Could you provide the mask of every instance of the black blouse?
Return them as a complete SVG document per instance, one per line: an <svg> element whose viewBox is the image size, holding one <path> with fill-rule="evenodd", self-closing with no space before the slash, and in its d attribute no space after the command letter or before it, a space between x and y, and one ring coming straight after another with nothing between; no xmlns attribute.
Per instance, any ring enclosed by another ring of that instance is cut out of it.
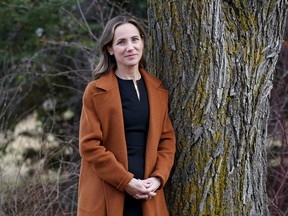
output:
<svg viewBox="0 0 288 216"><path fill-rule="evenodd" d="M145 155L147 135L148 131L149 119L149 106L148 97L145 84L143 79L138 80L137 82L140 98L138 99L137 93L134 85L133 80L124 80L118 77L117 77L121 98L123 114L125 131L126 143L127 147L128 159L128 168L129 172L133 173L135 178L144 179L145 159Z"/></svg>

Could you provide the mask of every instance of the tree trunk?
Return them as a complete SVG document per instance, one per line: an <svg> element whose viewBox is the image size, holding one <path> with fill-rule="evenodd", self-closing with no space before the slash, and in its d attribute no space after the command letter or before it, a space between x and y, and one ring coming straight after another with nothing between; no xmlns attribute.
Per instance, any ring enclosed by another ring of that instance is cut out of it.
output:
<svg viewBox="0 0 288 216"><path fill-rule="evenodd" d="M150 65L149 70L163 80L170 93L170 115L177 134L177 149L175 163L170 182L167 186L167 201L172 216L209 215L268 215L266 188L266 151L265 147L269 109L269 99L273 74L281 45L281 40L284 30L284 24L287 11L287 6L284 0L232 1L211 0L207 1L194 0L188 1L148 0L149 36L149 48L148 61Z"/></svg>

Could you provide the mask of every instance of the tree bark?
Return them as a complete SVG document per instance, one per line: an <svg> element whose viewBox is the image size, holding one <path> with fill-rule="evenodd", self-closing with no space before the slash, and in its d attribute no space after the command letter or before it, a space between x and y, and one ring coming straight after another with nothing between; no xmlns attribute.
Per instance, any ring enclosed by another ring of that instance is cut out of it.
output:
<svg viewBox="0 0 288 216"><path fill-rule="evenodd" d="M267 122L269 114L269 98L272 85L272 78L281 44L287 12L287 2L283 0L235 1L210 0L206 1L194 0L188 1L148 0L149 35L149 50L148 54L149 70L163 80L170 93L170 114L177 136L177 149L175 163L170 182L167 186L167 201L172 216L209 215L268 215L266 188L266 151L265 146L267 130Z"/></svg>

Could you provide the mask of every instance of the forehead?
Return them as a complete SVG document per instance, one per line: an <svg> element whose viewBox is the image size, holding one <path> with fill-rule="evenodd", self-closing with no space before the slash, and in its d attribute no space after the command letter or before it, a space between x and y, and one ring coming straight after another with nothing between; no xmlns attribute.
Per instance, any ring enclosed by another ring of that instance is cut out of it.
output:
<svg viewBox="0 0 288 216"><path fill-rule="evenodd" d="M116 28L114 34L114 38L115 40L121 38L128 38L136 35L138 36L140 35L139 31L135 25L129 23L125 23L125 24L120 25L117 27Z"/></svg>

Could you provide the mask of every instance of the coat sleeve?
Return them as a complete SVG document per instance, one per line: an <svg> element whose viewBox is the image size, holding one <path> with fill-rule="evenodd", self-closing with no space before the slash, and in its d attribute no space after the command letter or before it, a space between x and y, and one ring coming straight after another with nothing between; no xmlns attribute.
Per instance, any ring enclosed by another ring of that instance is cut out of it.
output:
<svg viewBox="0 0 288 216"><path fill-rule="evenodd" d="M103 137L101 128L101 124L97 115L92 98L93 92L89 84L84 93L82 103L82 111L80 121L79 146L80 154L83 160L91 164L96 175L103 180L108 183L112 185L120 191L124 191L125 187L133 177L133 174L127 171L120 162L118 162L115 156L112 152L106 150L102 143Z"/></svg>
<svg viewBox="0 0 288 216"><path fill-rule="evenodd" d="M175 133L170 120L168 113L168 104L167 107L164 118L161 135L158 146L157 156L157 160L156 164L155 169L151 176L158 177L161 179L161 186L160 188L164 187L164 186L168 179L174 162L174 158L176 147L176 142Z"/></svg>

